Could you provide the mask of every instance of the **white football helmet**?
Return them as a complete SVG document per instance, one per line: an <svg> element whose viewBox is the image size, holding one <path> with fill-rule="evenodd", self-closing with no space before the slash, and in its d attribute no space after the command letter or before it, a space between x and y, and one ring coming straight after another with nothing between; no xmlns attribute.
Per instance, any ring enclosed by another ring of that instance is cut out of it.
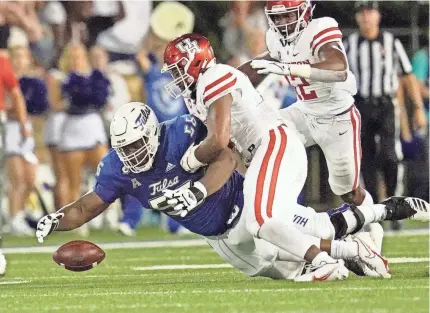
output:
<svg viewBox="0 0 430 313"><path fill-rule="evenodd" d="M138 102L131 102L120 107L115 113L110 125L111 146L116 151L120 159L123 163L126 169L134 173L139 173L149 170L152 166L159 143L158 120L153 111L146 104Z"/></svg>

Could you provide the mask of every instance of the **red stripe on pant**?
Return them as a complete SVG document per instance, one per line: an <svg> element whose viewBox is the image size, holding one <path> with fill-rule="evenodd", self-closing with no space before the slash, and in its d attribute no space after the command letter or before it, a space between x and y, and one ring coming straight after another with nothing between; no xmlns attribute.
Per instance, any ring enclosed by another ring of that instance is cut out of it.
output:
<svg viewBox="0 0 430 313"><path fill-rule="evenodd" d="M270 139L268 147L265 155L263 159L259 174L257 180L257 185L254 206L256 219L260 226L264 223L264 219L262 215L262 200L264 188L264 183L266 178L268 165L276 143L276 138L274 130L269 131ZM269 190L268 199L266 207L268 217L272 217L272 209L273 203L281 161L286 149L287 137L285 131L282 126L279 126L278 129L281 135L281 140L279 150L276 156L273 170L270 183Z"/></svg>
<svg viewBox="0 0 430 313"><path fill-rule="evenodd" d="M360 137L360 135L358 132L357 121L354 112L353 108L350 112L350 116L352 124L353 130L353 141L354 161L354 166L355 170L354 181L352 190L356 189L358 185L358 175L359 171L358 166L358 157L357 144ZM358 123L360 123L359 120Z"/></svg>
<svg viewBox="0 0 430 313"><path fill-rule="evenodd" d="M281 141L279 150L275 160L274 167L271 180L269 189L269 193L267 207L267 215L268 217L272 217L272 209L277 182L280 166L282 159L283 156L285 152L287 143L287 136L285 131L283 127L279 125L278 129L280 133L281 137Z"/></svg>

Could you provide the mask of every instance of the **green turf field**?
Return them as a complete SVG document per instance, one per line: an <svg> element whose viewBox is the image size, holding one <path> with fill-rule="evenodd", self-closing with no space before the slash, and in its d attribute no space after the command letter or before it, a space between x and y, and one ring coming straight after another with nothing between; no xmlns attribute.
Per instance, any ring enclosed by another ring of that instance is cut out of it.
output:
<svg viewBox="0 0 430 313"><path fill-rule="evenodd" d="M174 247L106 249L106 259L94 269L83 273L75 273L64 270L51 260L52 253L20 253L13 251L7 255L9 263L7 276L0 281L0 313L53 312L81 313L94 312L106 313L137 312L193 312L197 313L220 312L268 313L283 312L316 312L320 313L347 312L380 313L409 312L429 312L429 294L428 235L412 235L386 238L384 244L384 254L395 262L390 265L394 278L387 280L355 277L352 273L348 280L340 282L316 283L298 283L258 278L247 278L235 269L224 266L222 261L201 241L174 241L175 245L191 243L195 246ZM123 238L113 234L107 240L104 233L96 233L90 239L97 243ZM44 245L55 244L71 239L70 234L54 237ZM201 265L199 269L182 269L180 265ZM13 241L6 237L5 244L10 247ZM25 246L35 241L24 241ZM162 268L168 265L176 269Z"/></svg>

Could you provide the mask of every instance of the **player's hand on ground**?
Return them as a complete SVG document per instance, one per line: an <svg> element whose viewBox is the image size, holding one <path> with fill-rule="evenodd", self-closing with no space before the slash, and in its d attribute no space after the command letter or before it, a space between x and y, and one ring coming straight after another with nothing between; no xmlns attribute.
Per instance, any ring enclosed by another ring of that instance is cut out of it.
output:
<svg viewBox="0 0 430 313"><path fill-rule="evenodd" d="M187 150L184 154L182 158L180 163L182 168L186 171L192 173L193 173L198 169L206 165L200 162L196 159L195 155L195 151L198 147L198 145L192 144Z"/></svg>
<svg viewBox="0 0 430 313"><path fill-rule="evenodd" d="M46 237L51 233L58 227L59 221L60 219L64 217L64 213L52 213L43 217L39 220L37 225L36 236L38 240L39 244L43 242L45 237Z"/></svg>
<svg viewBox="0 0 430 313"><path fill-rule="evenodd" d="M250 65L253 69L257 69L257 73L260 74L268 74L272 73L280 75L290 75L290 72L288 64L283 63L279 62L264 60L253 60Z"/></svg>
<svg viewBox="0 0 430 313"><path fill-rule="evenodd" d="M195 182L188 188L182 188L174 190L163 190L163 194L167 199L167 203L173 207L175 212L179 214L181 217L185 217L188 213L195 208L206 198L207 194L205 187L199 182Z"/></svg>

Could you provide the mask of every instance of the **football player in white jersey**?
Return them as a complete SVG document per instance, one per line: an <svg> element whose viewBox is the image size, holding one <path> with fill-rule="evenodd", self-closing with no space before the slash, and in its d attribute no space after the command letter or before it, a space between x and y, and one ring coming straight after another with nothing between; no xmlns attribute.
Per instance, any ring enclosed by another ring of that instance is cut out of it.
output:
<svg viewBox="0 0 430 313"><path fill-rule="evenodd" d="M236 241L249 241L249 234L268 242L300 259L310 262L315 266L337 262L319 249L328 244L333 258L340 259L358 258L384 277L389 277L387 262L362 241L358 239L352 243L319 239L330 237L334 230L329 218L321 219L313 209L297 205L297 198L304 184L307 175L307 159L304 147L294 130L288 128L277 111L266 105L261 96L255 89L246 75L230 66L216 63L211 45L205 37L197 34L186 34L170 42L166 49L164 56L165 65L162 71L169 71L175 79L165 87L173 97L183 96L188 98L187 103L190 111L202 119L206 124L208 131L207 137L197 145L192 145L185 153L181 161L184 170L191 172L214 161L232 140L241 156L249 166L244 180L244 206L243 211L246 231ZM370 222L379 221L385 213L377 205L373 208L350 206L342 217L346 228L350 231ZM180 189L172 200L184 207L192 206L193 201L188 201L193 191Z"/></svg>
<svg viewBox="0 0 430 313"><path fill-rule="evenodd" d="M286 80L295 88L298 100L294 105L280 111L287 124L297 129L305 146L317 144L321 147L327 161L329 172L329 183L333 192L341 197L346 203L373 205L373 198L359 184L359 176L361 160L361 151L360 132L361 120L360 115L354 104L353 96L356 92L355 76L349 71L342 40L342 34L334 18L327 17L312 19L313 8L309 0L297 0L295 1L267 1L265 11L270 27L266 35L267 52L249 64L242 65L239 69L256 79L255 70L259 74L272 73L285 76ZM259 82L253 81L254 86Z"/></svg>

